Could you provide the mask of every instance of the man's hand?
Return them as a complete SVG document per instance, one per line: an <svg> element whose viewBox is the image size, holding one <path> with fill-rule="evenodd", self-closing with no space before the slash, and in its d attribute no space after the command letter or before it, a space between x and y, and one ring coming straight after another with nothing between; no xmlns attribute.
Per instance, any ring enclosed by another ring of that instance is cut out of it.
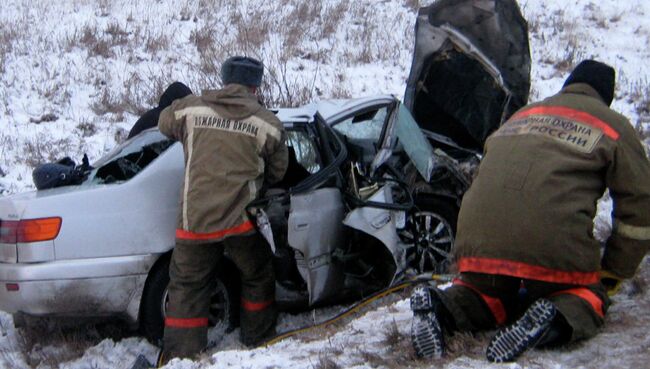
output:
<svg viewBox="0 0 650 369"><path fill-rule="evenodd" d="M623 281L623 279L610 272L606 270L601 270L600 275L600 281L606 289L608 296L612 296L619 292Z"/></svg>

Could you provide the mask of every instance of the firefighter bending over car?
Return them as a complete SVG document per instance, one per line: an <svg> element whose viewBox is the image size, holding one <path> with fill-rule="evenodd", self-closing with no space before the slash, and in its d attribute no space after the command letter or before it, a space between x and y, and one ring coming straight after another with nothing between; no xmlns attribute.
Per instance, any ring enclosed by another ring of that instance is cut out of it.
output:
<svg viewBox="0 0 650 369"><path fill-rule="evenodd" d="M171 105L174 100L179 99L192 94L192 92L190 88L181 82L176 81L169 85L162 94L159 100L158 106L155 107L145 112L135 123L128 134L127 139L134 137L143 131L147 129L155 127L158 125L160 113L167 107Z"/></svg>
<svg viewBox="0 0 650 369"><path fill-rule="evenodd" d="M427 286L416 287L411 298L413 314L412 337L415 350L422 357L440 357L444 352L444 332L499 329L488 345L486 356L492 362L513 361L529 348L555 346L594 336L602 324L609 305L608 293L616 290L622 280L633 276L650 245L650 164L636 131L626 118L609 108L614 96L615 72L609 65L586 59L575 68L558 94L521 109L488 138L478 175L463 199L458 220L458 235L456 241L456 262L460 274L449 289L440 290ZM607 187L613 201L613 230L601 254L601 245L592 235L596 204Z"/></svg>
<svg viewBox="0 0 650 369"><path fill-rule="evenodd" d="M254 93L262 82L263 64L253 58L235 56L224 62L220 71L224 89L203 91L201 96L190 95L175 101L160 113L159 130L167 136L183 143L185 166L179 222L176 232L176 246L173 251L170 266L169 303L166 316L163 348L159 364L163 364L175 357L191 358L206 347L210 298L214 287L214 273L225 252L238 268L241 275L241 342L248 346L255 345L274 333L276 316L275 287L271 250L257 233L245 210L245 206L257 197L263 183L273 183L282 179L287 167L287 149L283 127L274 114L260 105Z"/></svg>

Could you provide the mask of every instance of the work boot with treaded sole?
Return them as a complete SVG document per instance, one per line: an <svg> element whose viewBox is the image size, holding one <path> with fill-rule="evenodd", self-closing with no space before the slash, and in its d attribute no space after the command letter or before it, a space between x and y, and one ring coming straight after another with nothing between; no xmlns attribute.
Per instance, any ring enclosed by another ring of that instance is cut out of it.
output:
<svg viewBox="0 0 650 369"><path fill-rule="evenodd" d="M444 339L442 330L436 314L437 306L441 303L438 298L437 294L431 292L430 288L423 286L417 286L413 291L410 299L410 303L413 314L411 333L412 342L417 356L424 358L440 358L444 352Z"/></svg>
<svg viewBox="0 0 650 369"><path fill-rule="evenodd" d="M550 328L557 311L554 305L549 300L543 299L539 299L532 304L520 319L513 324L498 331L492 339L487 347L486 354L488 361L499 363L513 361L527 350L535 346Z"/></svg>

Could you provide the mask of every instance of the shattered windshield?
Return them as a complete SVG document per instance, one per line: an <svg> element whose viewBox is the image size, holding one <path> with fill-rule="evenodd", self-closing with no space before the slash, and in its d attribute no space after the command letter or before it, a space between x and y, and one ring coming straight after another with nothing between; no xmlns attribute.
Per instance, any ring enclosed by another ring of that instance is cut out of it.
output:
<svg viewBox="0 0 650 369"><path fill-rule="evenodd" d="M428 182L435 165L433 149L422 133L421 129L405 106L400 103L395 130L398 139L398 143L408 156L424 179Z"/></svg>
<svg viewBox="0 0 650 369"><path fill-rule="evenodd" d="M124 142L116 147L92 165L97 168L118 157L124 156L134 152L142 150L142 147L157 142L169 139L155 129L144 132Z"/></svg>
<svg viewBox="0 0 650 369"><path fill-rule="evenodd" d="M338 132L350 139L363 140L371 140L376 143L380 138L386 117L387 111L387 107L384 107L377 110L373 110L367 113L359 114L344 120L334 125L333 128Z"/></svg>
<svg viewBox="0 0 650 369"><path fill-rule="evenodd" d="M163 152L169 148L174 142L163 135L157 130L151 130L142 133L118 146L108 154L93 165L96 169L91 177L93 183L98 183L105 184L128 180L137 174L148 165Z"/></svg>

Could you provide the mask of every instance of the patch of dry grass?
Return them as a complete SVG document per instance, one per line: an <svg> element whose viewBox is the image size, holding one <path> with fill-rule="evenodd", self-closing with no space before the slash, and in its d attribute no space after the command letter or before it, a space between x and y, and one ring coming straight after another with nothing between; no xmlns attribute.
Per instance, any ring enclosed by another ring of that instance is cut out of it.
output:
<svg viewBox="0 0 650 369"><path fill-rule="evenodd" d="M128 113L137 115L151 107L164 87L178 78L178 65L182 67L184 77L182 81L198 92L204 88L220 88L219 67L227 57L236 54L252 56L265 61L266 75L261 89L263 102L273 106L298 106L319 97L330 98L347 98L351 96L347 79L341 78L330 87L316 89L320 81L320 66L344 59L344 64L369 63L395 58L395 50L410 49L411 37L401 29L382 30L367 4L346 0L328 3L288 0L251 7L245 3L220 0L181 1L178 10L169 21L172 26L160 28L149 27L148 20L132 12L121 13L110 0L96 0L92 8L98 18L76 26L65 32L39 39L39 48L76 54L75 50L84 50L88 59L87 63L95 66L86 77L76 74L73 64L66 64L69 69L61 73L60 67L37 66L40 70L54 74L39 76L43 83L35 83L41 96L55 103L62 109L70 105L73 91L68 91L66 86L86 80L103 80L90 102L90 109L99 116L109 113L118 116ZM0 25L0 72L5 67L8 54L17 35L11 25ZM170 66L148 70L127 68L118 74L107 76L108 71L116 61L125 61L129 64L155 62ZM170 49L179 41L178 22L184 22L190 30L186 35L196 51L195 55ZM420 1L414 0L403 0L403 6L415 12ZM40 7L37 12L47 13L46 7ZM31 17L25 8L25 17ZM305 75L304 70L314 71ZM348 41L341 43L342 36Z"/></svg>
<svg viewBox="0 0 650 369"><path fill-rule="evenodd" d="M98 0L97 3L97 8L96 15L102 17L107 17L111 14L112 8L112 4L113 4L112 0Z"/></svg>
<svg viewBox="0 0 650 369"><path fill-rule="evenodd" d="M123 83L123 89L117 99L120 104L120 111L125 111L135 115L139 115L143 114L152 107L157 105L158 98L164 89L160 80L141 76L139 73L132 73Z"/></svg>
<svg viewBox="0 0 650 369"><path fill-rule="evenodd" d="M319 35L323 38L327 38L332 37L336 33L350 8L350 0L342 0L337 3L333 4L329 7L324 8L322 12L323 14L322 18L322 22L319 28L321 33Z"/></svg>
<svg viewBox="0 0 650 369"><path fill-rule="evenodd" d="M363 362L368 364L372 367L393 369L404 368L425 368L442 367L453 362L462 357L472 357L480 360L484 358L485 353L485 349L489 340L489 333L474 334L457 332L450 336L445 337L446 347L445 345L446 353L442 358L426 359L419 358L413 349L410 334L401 331L395 322L392 324L388 325L383 332L382 349L378 351L360 350L358 356Z"/></svg>
<svg viewBox="0 0 650 369"><path fill-rule="evenodd" d="M129 41L130 33L116 21L112 21L114 22L109 23L104 31L104 34L109 36L111 40L111 45L126 45Z"/></svg>
<svg viewBox="0 0 650 369"><path fill-rule="evenodd" d="M24 327L17 329L18 348L28 365L35 368L59 368L61 364L80 357L84 354L87 349L98 344L102 340L109 338L117 341L129 336L131 333L127 326L123 324L109 323L89 323L81 324L76 320L64 320L60 319L54 320L38 318L28 318Z"/></svg>
<svg viewBox="0 0 650 369"><path fill-rule="evenodd" d="M541 63L553 66L556 71L556 76L564 76L587 55L583 40L584 35L580 34L575 23L566 13L565 9L555 9L547 19L543 19L540 17L530 17L527 19L530 38L535 38L539 40L544 44L551 40L560 40L559 44L565 46L561 49L545 49L539 50L543 53L538 57Z"/></svg>
<svg viewBox="0 0 650 369"><path fill-rule="evenodd" d="M98 132L98 128L95 123L86 120L82 120L76 127L76 129L80 131L82 137L89 137L94 135Z"/></svg>
<svg viewBox="0 0 650 369"><path fill-rule="evenodd" d="M390 369L409 368L427 366L435 364L438 360L425 360L418 358L412 346L410 335L404 333L399 330L397 324L394 322L387 326L383 332L382 349L370 351L366 349L358 351L358 356L360 360L374 368L385 368Z"/></svg>
<svg viewBox="0 0 650 369"><path fill-rule="evenodd" d="M630 83L627 87L628 92L627 95L627 102L633 105L639 117L639 121L637 122L636 127L643 139L650 139L650 131L643 129L643 123L650 123L650 81L645 79L643 80L638 80Z"/></svg>
<svg viewBox="0 0 650 369"><path fill-rule="evenodd" d="M403 338L403 334L399 330L396 322L393 320L385 330L383 334L384 334L384 338L383 343L385 346L392 347L398 345Z"/></svg>
<svg viewBox="0 0 650 369"><path fill-rule="evenodd" d="M123 121L125 112L138 116L157 105L161 95L166 88L173 82L172 77L165 73L157 73L150 71L145 73L135 72L129 73L125 77L119 76L123 79L119 90L112 87L116 84L115 77L107 74L102 78L98 78L95 83L99 93L91 99L90 107L95 114L101 116L108 114L113 114L109 118L113 121Z"/></svg>
<svg viewBox="0 0 650 369"><path fill-rule="evenodd" d="M119 100L116 94L109 89L105 88L97 96L92 102L90 106L91 110L97 115L104 115L108 113L116 113L123 110L123 106Z"/></svg>
<svg viewBox="0 0 650 369"><path fill-rule="evenodd" d="M48 138L43 135L39 135L36 139L26 141L23 145L22 152L25 154L17 161L26 164L29 168L34 168L39 165L44 163L53 162L65 156L72 151L72 141L70 138L56 139L53 140Z"/></svg>
<svg viewBox="0 0 650 369"><path fill-rule="evenodd" d="M8 56L12 52L13 48L13 44L18 37L18 27L12 24L0 24L0 74L5 72L5 66L6 60Z"/></svg>
<svg viewBox="0 0 650 369"><path fill-rule="evenodd" d="M646 79L634 79L628 78L624 73L619 76L617 99L624 99L626 103L632 105L637 115L637 120L631 122L635 127L640 136L641 140L645 142L648 146L648 150L650 150L650 82Z"/></svg>
<svg viewBox="0 0 650 369"><path fill-rule="evenodd" d="M343 367L339 364L332 358L326 354L319 354L318 356L318 360L313 366L314 369L343 369Z"/></svg>

